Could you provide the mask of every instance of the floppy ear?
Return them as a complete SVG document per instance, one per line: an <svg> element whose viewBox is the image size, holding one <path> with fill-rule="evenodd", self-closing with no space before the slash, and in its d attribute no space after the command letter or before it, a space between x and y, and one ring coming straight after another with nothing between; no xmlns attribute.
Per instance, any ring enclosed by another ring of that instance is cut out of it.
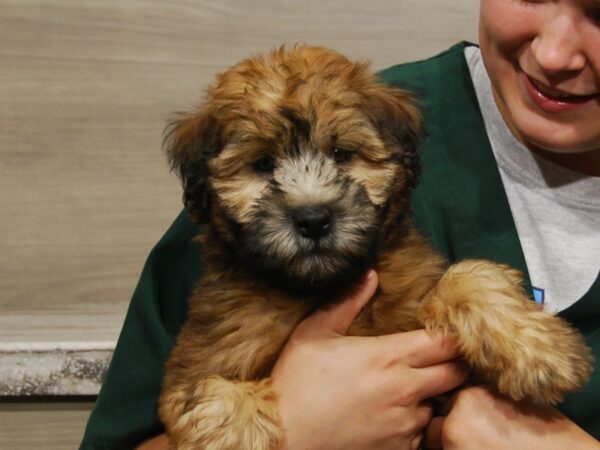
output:
<svg viewBox="0 0 600 450"><path fill-rule="evenodd" d="M198 112L181 115L167 126L165 130L163 145L166 151L172 171L176 171L181 178L184 190L183 199L185 206L190 209L193 218L200 222L208 220L211 200L210 190L207 183L208 171L208 160L221 149L221 143L220 132L217 119L213 116L209 110L205 109Z"/></svg>
<svg viewBox="0 0 600 450"><path fill-rule="evenodd" d="M367 102L368 106L367 113L378 130L385 143L394 150L394 156L407 170L409 187L415 187L419 181L420 173L419 149L425 134L422 125L422 116L414 96L406 91L389 86L379 85L371 94Z"/></svg>

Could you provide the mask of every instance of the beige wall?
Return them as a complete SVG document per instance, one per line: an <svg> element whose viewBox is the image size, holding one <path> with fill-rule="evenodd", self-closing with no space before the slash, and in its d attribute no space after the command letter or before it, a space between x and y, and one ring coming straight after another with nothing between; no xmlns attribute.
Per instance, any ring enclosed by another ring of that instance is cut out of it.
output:
<svg viewBox="0 0 600 450"><path fill-rule="evenodd" d="M304 42L331 46L355 58L370 58L377 69L396 63L429 56L462 39L476 40L477 0L190 0L164 1L0 0L0 342L114 341L146 255L181 208L179 182L167 170L161 150L161 132L171 112L192 107L214 73L248 55L285 43ZM82 414L66 415L68 422ZM22 442L13 448L29 448Z"/></svg>

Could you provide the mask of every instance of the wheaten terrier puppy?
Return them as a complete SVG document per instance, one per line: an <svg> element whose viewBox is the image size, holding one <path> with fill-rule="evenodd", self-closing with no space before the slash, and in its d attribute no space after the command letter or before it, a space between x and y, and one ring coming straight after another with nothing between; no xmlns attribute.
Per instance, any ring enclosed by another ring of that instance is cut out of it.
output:
<svg viewBox="0 0 600 450"><path fill-rule="evenodd" d="M207 269L190 301L189 314L167 366L160 406L160 415L174 448L210 450L277 449L280 439L276 399L269 382L270 371L290 333L300 321L342 289L352 285L368 267L374 267L380 275L380 290L355 321L350 334L377 335L423 328L455 335L464 361L473 369L474 378L511 397L551 403L560 400L565 392L580 387L591 374L590 354L580 336L560 319L544 312L524 295L519 274L513 269L487 261L467 260L451 266L430 247L413 226L410 215L410 192L419 175L417 153L421 132L421 117L412 97L406 92L381 84L365 64L354 63L339 54L323 48L300 46L245 60L218 76L200 109L180 117L167 131L166 146L172 165L183 179L185 202L204 230L198 238Z"/></svg>

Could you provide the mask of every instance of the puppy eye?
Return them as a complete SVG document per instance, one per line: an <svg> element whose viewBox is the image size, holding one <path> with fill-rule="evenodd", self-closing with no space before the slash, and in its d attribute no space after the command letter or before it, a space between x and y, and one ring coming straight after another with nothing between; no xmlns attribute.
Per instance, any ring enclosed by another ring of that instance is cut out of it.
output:
<svg viewBox="0 0 600 450"><path fill-rule="evenodd" d="M338 163L343 163L347 162L351 159L352 155L352 152L336 147L332 150L332 156L335 162Z"/></svg>
<svg viewBox="0 0 600 450"><path fill-rule="evenodd" d="M270 155L265 155L255 162L253 166L256 171L266 173L272 173L275 167L275 163L274 158Z"/></svg>

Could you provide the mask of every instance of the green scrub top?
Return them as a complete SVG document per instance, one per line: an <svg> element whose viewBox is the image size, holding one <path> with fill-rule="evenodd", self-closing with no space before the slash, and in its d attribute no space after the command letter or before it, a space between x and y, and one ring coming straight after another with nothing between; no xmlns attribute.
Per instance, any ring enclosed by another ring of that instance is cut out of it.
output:
<svg viewBox="0 0 600 450"><path fill-rule="evenodd" d="M428 135L422 149L423 177L413 194L413 206L416 222L435 247L451 261L467 258L484 258L508 264L523 271L526 277L526 287L531 290L523 253L485 128L463 51L467 43L461 43L432 58L423 61L395 66L379 74L384 82L414 91L422 106ZM88 423L81 449L127 449L163 431L157 415L157 402L165 363L174 344L176 336L186 316L186 300L203 269L201 257L193 239L200 229L190 222L188 212L184 210L149 255L136 289L104 383ZM581 330L596 357L595 373L589 384L581 391L570 395L560 407L563 412L600 441L600 282L597 278L594 284L584 297L560 314Z"/></svg>

